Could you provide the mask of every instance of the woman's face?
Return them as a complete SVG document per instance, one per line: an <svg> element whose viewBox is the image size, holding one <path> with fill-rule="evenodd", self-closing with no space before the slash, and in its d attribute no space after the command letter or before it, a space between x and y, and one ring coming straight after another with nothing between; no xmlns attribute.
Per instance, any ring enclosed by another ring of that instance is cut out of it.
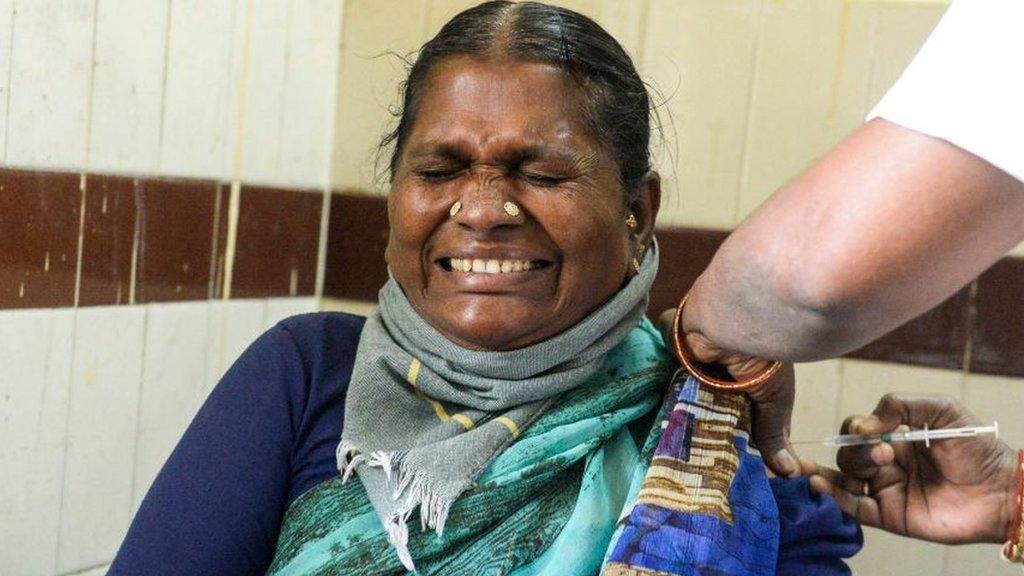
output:
<svg viewBox="0 0 1024 576"><path fill-rule="evenodd" d="M418 313L453 342L472 349L511 350L547 339L572 326L609 299L623 284L640 240L647 244L657 207L658 179L648 178L635 205L626 207L616 164L582 119L583 97L561 70L543 63L504 60L490 61L455 55L436 64L426 81L415 120L395 172L389 200L390 237L386 255L391 271ZM625 224L630 211L636 214L638 226L632 230ZM520 210L511 216L504 204L512 201ZM462 207L452 215L456 201Z"/></svg>

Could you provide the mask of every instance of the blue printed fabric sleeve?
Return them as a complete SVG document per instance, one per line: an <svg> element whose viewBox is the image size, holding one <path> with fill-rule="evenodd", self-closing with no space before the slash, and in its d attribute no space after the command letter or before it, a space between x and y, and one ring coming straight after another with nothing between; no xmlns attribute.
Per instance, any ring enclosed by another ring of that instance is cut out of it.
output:
<svg viewBox="0 0 1024 576"><path fill-rule="evenodd" d="M342 428L344 398L363 319L341 314L313 314L290 318L266 332L243 353L208 397L158 475L141 504L108 574L146 576L212 574L233 576L264 574L274 554L281 519L290 502L313 486L336 473L333 454Z"/></svg>
<svg viewBox="0 0 1024 576"><path fill-rule="evenodd" d="M863 545L863 535L859 524L841 511L832 496L817 494L811 491L806 477L794 479L773 478L770 482L779 510L780 536L777 576L831 576L852 574L844 561L858 552Z"/></svg>

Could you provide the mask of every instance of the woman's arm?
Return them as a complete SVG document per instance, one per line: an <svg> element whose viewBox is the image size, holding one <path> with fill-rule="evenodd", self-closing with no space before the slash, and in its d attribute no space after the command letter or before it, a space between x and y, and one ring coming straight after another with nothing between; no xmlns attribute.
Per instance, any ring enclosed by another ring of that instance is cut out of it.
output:
<svg viewBox="0 0 1024 576"><path fill-rule="evenodd" d="M808 361L841 355L877 338L941 302L980 273L1024 238L1024 184L987 162L947 142L878 119L868 123L769 200L729 237L693 287L682 321L689 339L708 339L718 347L765 358Z"/></svg>
<svg viewBox="0 0 1024 576"><path fill-rule="evenodd" d="M218 384L183 436L147 493L110 570L109 575L179 575L194 574L263 575L274 553L280 521L288 503L292 472L292 452L298 423L296 419L305 405L305 368L288 331L279 324L252 344Z"/></svg>

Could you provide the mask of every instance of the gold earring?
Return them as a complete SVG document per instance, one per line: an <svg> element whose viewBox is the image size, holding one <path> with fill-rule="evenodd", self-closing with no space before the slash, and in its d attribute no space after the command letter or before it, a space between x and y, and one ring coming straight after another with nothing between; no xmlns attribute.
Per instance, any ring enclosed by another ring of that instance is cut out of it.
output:
<svg viewBox="0 0 1024 576"><path fill-rule="evenodd" d="M634 270L636 274L640 273L641 260L645 254L646 246L643 242L638 243L637 256L634 256L632 260L632 265Z"/></svg>
<svg viewBox="0 0 1024 576"><path fill-rule="evenodd" d="M628 228L635 229L637 225L637 221L634 215L631 212L625 222Z"/></svg>
<svg viewBox="0 0 1024 576"><path fill-rule="evenodd" d="M504 210L508 216L512 217L516 217L520 214L520 210L519 206L515 203L510 201L504 202Z"/></svg>
<svg viewBox="0 0 1024 576"><path fill-rule="evenodd" d="M451 207L449 211L450 216L452 217L456 216L461 209L462 206L461 201L456 201Z"/></svg>

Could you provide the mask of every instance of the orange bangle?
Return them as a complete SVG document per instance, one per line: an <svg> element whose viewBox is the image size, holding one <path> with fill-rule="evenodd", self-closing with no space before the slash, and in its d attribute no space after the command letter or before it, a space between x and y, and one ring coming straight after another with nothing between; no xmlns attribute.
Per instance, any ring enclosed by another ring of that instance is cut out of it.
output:
<svg viewBox="0 0 1024 576"><path fill-rule="evenodd" d="M1020 450L1018 454L1018 476L1014 518L1009 539L1004 545L1001 551L1002 559L1015 563L1024 563L1024 450Z"/></svg>
<svg viewBox="0 0 1024 576"><path fill-rule="evenodd" d="M771 363L765 370L751 378L743 381L737 381L729 376L723 367L697 361L685 341L685 337L682 330L682 319L684 307L690 293L686 293L679 303L673 325L673 341L675 355L688 372L700 382L713 388L737 392L749 391L756 388L768 380L778 372L781 367L781 362L776 361ZM713 370L720 373L724 377L719 377L708 373Z"/></svg>

